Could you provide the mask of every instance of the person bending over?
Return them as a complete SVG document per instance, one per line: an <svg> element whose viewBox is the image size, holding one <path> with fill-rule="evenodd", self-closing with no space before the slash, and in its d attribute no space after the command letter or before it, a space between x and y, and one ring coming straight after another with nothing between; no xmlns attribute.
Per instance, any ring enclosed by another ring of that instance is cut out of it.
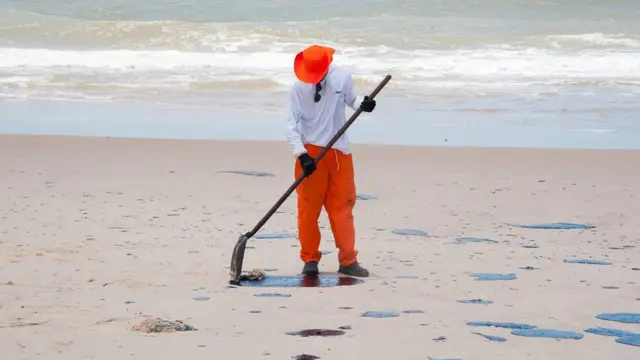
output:
<svg viewBox="0 0 640 360"><path fill-rule="evenodd" d="M297 78L289 93L286 127L287 140L292 145L295 158L294 173L296 179L303 173L306 177L296 189L297 197L298 228L300 247L300 257L304 264L302 274L309 276L319 275L318 264L322 256L319 248L321 237L318 221L323 205L327 212L336 246L339 250L339 272L348 275L360 277L369 277L369 271L360 265L357 258L358 252L355 247L355 232L353 210L356 200L353 159L345 132L318 163L314 159L346 122L345 105L355 110L360 106L364 112L372 112L377 103L366 95L360 102L354 87L352 75L348 70L333 64L334 49L318 45L312 45L297 54L294 60L294 72Z"/></svg>

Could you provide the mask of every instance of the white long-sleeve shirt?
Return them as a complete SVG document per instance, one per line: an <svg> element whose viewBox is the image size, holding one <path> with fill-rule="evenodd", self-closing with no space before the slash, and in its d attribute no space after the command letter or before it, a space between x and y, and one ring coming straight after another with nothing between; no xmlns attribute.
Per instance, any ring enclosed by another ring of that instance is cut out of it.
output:
<svg viewBox="0 0 640 360"><path fill-rule="evenodd" d="M359 107L362 100L358 96L355 90L351 73L345 69L332 64L325 78L321 83L323 89L319 92L322 97L318 103L314 102L316 85L297 81L290 89L287 113L287 119L285 128L287 140L293 147L293 153L296 157L306 152L304 145L309 144L323 147L327 145L331 139L346 122L345 105L355 110ZM346 154L350 153L346 131L332 147Z"/></svg>

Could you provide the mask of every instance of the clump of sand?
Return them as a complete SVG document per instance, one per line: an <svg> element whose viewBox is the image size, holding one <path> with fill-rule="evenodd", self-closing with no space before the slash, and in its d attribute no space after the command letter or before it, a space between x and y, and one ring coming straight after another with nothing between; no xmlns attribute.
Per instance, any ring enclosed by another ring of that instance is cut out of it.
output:
<svg viewBox="0 0 640 360"><path fill-rule="evenodd" d="M255 268L247 273L240 276L240 280L243 281L259 281L263 280L266 276L266 274L263 270Z"/></svg>
<svg viewBox="0 0 640 360"><path fill-rule="evenodd" d="M146 319L139 324L133 326L131 330L148 333L171 333L179 331L194 331L198 329L190 325L185 324L179 320L166 320L158 318L153 319Z"/></svg>

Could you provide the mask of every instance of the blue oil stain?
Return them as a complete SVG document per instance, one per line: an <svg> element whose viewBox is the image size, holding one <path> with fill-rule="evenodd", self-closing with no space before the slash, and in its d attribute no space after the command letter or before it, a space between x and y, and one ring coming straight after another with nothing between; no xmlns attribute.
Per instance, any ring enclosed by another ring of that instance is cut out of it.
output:
<svg viewBox="0 0 640 360"><path fill-rule="evenodd" d="M502 322L477 321L475 322L468 322L467 325L472 326L479 326L494 327L512 329L516 329L520 330L525 329L533 329L537 326L522 323Z"/></svg>
<svg viewBox="0 0 640 360"><path fill-rule="evenodd" d="M210 299L210 297L204 296L197 296L193 297L193 300L200 301L205 301Z"/></svg>
<svg viewBox="0 0 640 360"><path fill-rule="evenodd" d="M516 274L511 273L507 274L491 273L475 273L470 276L472 276L476 278L476 280L487 281L512 280L513 280L517 278Z"/></svg>
<svg viewBox="0 0 640 360"><path fill-rule="evenodd" d="M597 228L595 226L583 224L569 223L560 222L558 223L539 224L533 225L511 224L506 225L517 227L529 229L540 229L561 230L580 229L585 230Z"/></svg>
<svg viewBox="0 0 640 360"><path fill-rule="evenodd" d="M621 344L630 345L640 347L640 335L634 335L630 336L626 336L617 338L615 341Z"/></svg>
<svg viewBox="0 0 640 360"><path fill-rule="evenodd" d="M134 301L129 300L125 301L125 304L133 304L136 302Z"/></svg>
<svg viewBox="0 0 640 360"><path fill-rule="evenodd" d="M419 236L426 237L427 233L421 230L415 229L395 229L391 231L391 232L398 235L413 236Z"/></svg>
<svg viewBox="0 0 640 360"><path fill-rule="evenodd" d="M527 245L522 245L523 248L531 248L529 249L539 248L539 246L534 244L525 244Z"/></svg>
<svg viewBox="0 0 640 360"><path fill-rule="evenodd" d="M291 297L291 295L290 294L286 294L273 292L271 293L262 293L256 294L253 296L258 297L280 297L278 298L287 297Z"/></svg>
<svg viewBox="0 0 640 360"><path fill-rule="evenodd" d="M565 258L564 263L581 264L603 265L612 265L612 263L600 260L590 259L566 259Z"/></svg>
<svg viewBox="0 0 640 360"><path fill-rule="evenodd" d="M360 284L364 283L364 280L352 277L342 276L266 276L263 280L257 281L244 280L240 282L240 286L255 287L323 287L348 286Z"/></svg>
<svg viewBox="0 0 640 360"><path fill-rule="evenodd" d="M443 341L447 340L447 337L445 336L440 336L440 337L432 339L434 341Z"/></svg>
<svg viewBox="0 0 640 360"><path fill-rule="evenodd" d="M456 242L464 244L465 243L485 243L494 244L499 242L497 241L485 238L467 237L458 237L460 238L456 238Z"/></svg>
<svg viewBox="0 0 640 360"><path fill-rule="evenodd" d="M228 171L220 171L217 173L228 173L244 175L258 177L272 177L276 175L270 173L258 171L237 170L230 170Z"/></svg>
<svg viewBox="0 0 640 360"><path fill-rule="evenodd" d="M491 341L500 342L506 342L507 340L506 338L498 336L488 335L476 332L474 332L472 333L483 337Z"/></svg>
<svg viewBox="0 0 640 360"><path fill-rule="evenodd" d="M356 197L357 200L373 200L378 199L375 195L363 194L357 194Z"/></svg>
<svg viewBox="0 0 640 360"><path fill-rule="evenodd" d="M273 272L279 270L276 268L264 268L263 271L268 272Z"/></svg>
<svg viewBox="0 0 640 360"><path fill-rule="evenodd" d="M363 317L378 318L385 318L398 317L399 315L398 313L392 312L371 311L367 311L360 315Z"/></svg>
<svg viewBox="0 0 640 360"><path fill-rule="evenodd" d="M417 279L420 277L413 275L398 275L400 276L396 276L396 278L405 279Z"/></svg>
<svg viewBox="0 0 640 360"><path fill-rule="evenodd" d="M410 314L414 314L425 313L425 311L421 310L405 310L401 312L403 313Z"/></svg>
<svg viewBox="0 0 640 360"><path fill-rule="evenodd" d="M619 287L617 286L603 286L600 288L605 289L619 289Z"/></svg>
<svg viewBox="0 0 640 360"><path fill-rule="evenodd" d="M259 239L284 239L295 238L296 236L291 234L281 233L266 233L262 234L258 234L254 236L254 238Z"/></svg>
<svg viewBox="0 0 640 360"><path fill-rule="evenodd" d="M458 300L456 301L460 303L471 304L491 304L494 302L490 300L476 299L471 299L469 300Z"/></svg>
<svg viewBox="0 0 640 360"><path fill-rule="evenodd" d="M607 328L598 327L594 328L589 328L583 331L585 332L598 335L617 337L623 337L635 335L640 335L632 332L622 330Z"/></svg>
<svg viewBox="0 0 640 360"><path fill-rule="evenodd" d="M640 323L640 313L604 313L596 316L596 318L602 320L619 322L624 323Z"/></svg>
<svg viewBox="0 0 640 360"><path fill-rule="evenodd" d="M584 335L576 332L560 330L544 329L516 329L511 332L512 335L527 337L549 338L558 339L572 339L576 340L583 339Z"/></svg>

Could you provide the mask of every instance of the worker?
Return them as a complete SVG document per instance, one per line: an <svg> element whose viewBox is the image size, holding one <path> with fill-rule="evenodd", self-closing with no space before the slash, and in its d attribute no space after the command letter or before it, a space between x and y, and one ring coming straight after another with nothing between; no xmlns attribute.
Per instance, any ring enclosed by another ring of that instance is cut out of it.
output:
<svg viewBox="0 0 640 360"><path fill-rule="evenodd" d="M353 211L356 200L356 189L354 179L354 166L346 132L339 139L318 163L315 158L346 122L345 105L356 111L360 106L364 112L373 112L377 102L367 96L359 99L355 90L352 75L348 70L333 64L334 49L318 45L312 45L302 51L295 56L293 69L297 80L289 91L286 127L287 140L292 145L295 158L294 174L296 179L304 173L305 178L297 188L297 222L300 246L300 257L304 264L302 274L316 277L319 273L318 264L323 256L319 250L321 238L318 222L323 205L328 216L336 247L338 248L339 273L359 277L369 277L369 271L360 265L357 258L358 252L355 247L355 233Z"/></svg>

